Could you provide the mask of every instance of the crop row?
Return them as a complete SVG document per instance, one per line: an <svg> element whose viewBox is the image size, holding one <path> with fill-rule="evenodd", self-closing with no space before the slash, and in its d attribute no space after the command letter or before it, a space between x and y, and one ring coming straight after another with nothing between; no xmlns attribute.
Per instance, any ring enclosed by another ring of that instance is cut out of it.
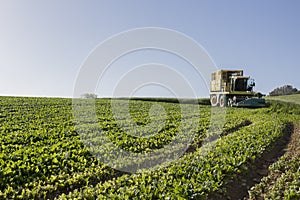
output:
<svg viewBox="0 0 300 200"><path fill-rule="evenodd" d="M249 199L256 199L260 198L269 199L300 199L300 145L299 147L300 141L300 131L299 133L300 124L295 123L294 132L292 135L291 140L286 150L286 153L281 157L280 157L278 161L272 164L269 168L270 173L265 177L261 181L261 182L253 187L248 191L249 195Z"/></svg>
<svg viewBox="0 0 300 200"><path fill-rule="evenodd" d="M82 142L82 135L78 135L76 128L80 128L80 126L75 127L71 104L71 100L67 99L26 98L0 97L0 194L0 198L50 198L64 192L72 191L75 188L90 184L101 182L120 176L125 173L115 170L101 163ZM106 136L111 135L111 140L118 138L115 119L108 115L112 113L109 107L110 102L107 100L99 100L97 103L97 115L99 127L105 132ZM149 106L146 102L141 104L140 110L132 110L130 111L136 123L145 119L146 107ZM172 126L170 125L161 132L159 137L151 140L147 144L148 146L155 145L155 141L162 143L159 139L171 134ZM167 115L169 125L176 113L172 107L165 106L168 111ZM122 132L123 137L120 143L128 142L131 137ZM91 123L84 131L91 130L95 132ZM126 119L118 120L119 123L127 125ZM145 141L134 140L140 147ZM145 111L140 111L142 107Z"/></svg>
<svg viewBox="0 0 300 200"><path fill-rule="evenodd" d="M116 171L109 168L101 164L98 160L91 156L88 150L82 144L73 124L71 104L71 100L61 99L31 98L20 98L2 97L0 100L0 167L0 198L37 198L49 196L56 192L68 191L73 187L84 185L91 180L104 181L115 176L119 176Z"/></svg>
<svg viewBox="0 0 300 200"><path fill-rule="evenodd" d="M246 163L254 159L271 146L274 141L280 137L286 123L290 120L299 120L297 113L294 109L284 108L280 105L266 109L257 110L237 109L218 110L214 110L207 106L188 104L182 105L162 102L132 101L128 104L123 100L118 100L100 99L96 101L96 118L88 113L93 113L93 109L85 104L77 107L80 115L73 114L71 99L0 97L0 198L51 198L58 197L65 198L68 193L68 197L131 198L135 196L146 199L168 197L184 197L188 198L206 195L221 188L227 178L243 170ZM131 175L114 169L106 165L108 160L112 160L116 168L134 170L137 165L147 167L157 164L161 160L173 160L177 161L165 166L161 166L157 170L144 171ZM201 147L207 139L217 141L211 144L215 148ZM132 158L123 157L122 151L140 155ZM181 155L188 146L182 142L190 143L193 150ZM283 110L290 110L289 118L282 114ZM115 151L116 147L121 148L121 153Z"/></svg>
<svg viewBox="0 0 300 200"><path fill-rule="evenodd" d="M216 143L210 144L214 147L209 146L198 148L194 153L185 155L180 159L168 166L159 168L151 171L146 171L129 176L125 175L116 179L104 182L94 186L86 186L79 190L75 190L67 195L63 194L59 198L80 198L119 199L141 199L159 199L164 198L168 199L195 198L205 198L209 194L213 192L222 190L223 186L234 176L243 172L247 167L247 163L254 162L258 158L266 151L271 148L275 141L281 138L286 125L290 119L279 114L274 113L270 114L271 109L251 110L238 110L233 109L229 111L229 115L233 115L248 119L253 124L249 124L230 134L223 136Z"/></svg>

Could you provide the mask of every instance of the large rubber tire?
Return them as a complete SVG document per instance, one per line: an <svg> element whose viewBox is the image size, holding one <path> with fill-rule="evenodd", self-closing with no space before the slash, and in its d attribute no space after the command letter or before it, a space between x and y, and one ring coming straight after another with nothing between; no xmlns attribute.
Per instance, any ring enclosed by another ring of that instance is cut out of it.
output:
<svg viewBox="0 0 300 200"><path fill-rule="evenodd" d="M220 107L226 107L227 105L227 100L226 95L220 95L219 99L219 103Z"/></svg>
<svg viewBox="0 0 300 200"><path fill-rule="evenodd" d="M210 97L211 105L214 107L219 105L217 104L219 104L217 95L211 95Z"/></svg>

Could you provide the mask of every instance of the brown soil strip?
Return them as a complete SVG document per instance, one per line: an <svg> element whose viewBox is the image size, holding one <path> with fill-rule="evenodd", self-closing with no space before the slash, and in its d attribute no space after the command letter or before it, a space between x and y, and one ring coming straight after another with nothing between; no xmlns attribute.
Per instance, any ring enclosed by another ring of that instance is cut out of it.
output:
<svg viewBox="0 0 300 200"><path fill-rule="evenodd" d="M300 124L298 125L294 124L296 125L294 128L294 132L291 136L291 139L286 150L286 152L284 155L284 157L289 159L292 160L300 156L300 148L299 144L300 140ZM264 185L268 186L272 186L277 180L278 176L279 178L284 172L285 174L285 170L281 171L276 170L276 172L274 171L270 171L272 172L268 174L268 177L267 182L264 183ZM255 200L256 199L264 199L264 192L268 192L268 188L264 188L262 192L259 197L254 197ZM248 196L244 199L250 199Z"/></svg>
<svg viewBox="0 0 300 200"><path fill-rule="evenodd" d="M214 200L217 199L230 199L235 200L247 198L249 189L256 184L260 182L263 177L268 175L269 171L269 166L276 162L278 158L285 154L287 147L291 140L291 136L294 131L294 126L292 123L288 123L285 128L283 132L284 133L282 137L278 139L270 150L263 153L261 157L256 159L253 163L248 163L247 170L240 174L232 180L227 183L224 188L226 192L219 192L213 193L208 196L208 199Z"/></svg>

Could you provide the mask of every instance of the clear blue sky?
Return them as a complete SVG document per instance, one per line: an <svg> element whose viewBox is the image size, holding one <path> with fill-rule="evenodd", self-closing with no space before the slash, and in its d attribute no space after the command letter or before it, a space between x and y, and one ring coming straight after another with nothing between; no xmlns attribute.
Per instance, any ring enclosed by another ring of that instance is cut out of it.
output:
<svg viewBox="0 0 300 200"><path fill-rule="evenodd" d="M299 76L300 68L300 1L253 0L255 1L210 1L176 1L172 0L164 1L155 0L147 1L120 1L70 1L29 1L8 1L1 0L0 5L0 95L57 96L70 97L73 93L74 84L79 68L92 49L107 38L115 34L129 29L143 27L162 27L176 30L190 36L206 49L219 68L241 68L255 79L257 84L256 90L267 93L276 87L289 83L300 90L300 80ZM208 96L208 92L200 95Z"/></svg>

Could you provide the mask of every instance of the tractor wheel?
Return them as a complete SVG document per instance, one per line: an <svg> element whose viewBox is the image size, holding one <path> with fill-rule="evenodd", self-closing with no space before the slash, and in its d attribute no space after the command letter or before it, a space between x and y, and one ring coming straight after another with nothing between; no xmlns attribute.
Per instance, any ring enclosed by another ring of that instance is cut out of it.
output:
<svg viewBox="0 0 300 200"><path fill-rule="evenodd" d="M224 107L227 106L227 99L225 95L221 95L219 100L220 106L220 107Z"/></svg>
<svg viewBox="0 0 300 200"><path fill-rule="evenodd" d="M210 99L212 107L213 106L214 107L218 105L218 99L216 95L211 95Z"/></svg>

